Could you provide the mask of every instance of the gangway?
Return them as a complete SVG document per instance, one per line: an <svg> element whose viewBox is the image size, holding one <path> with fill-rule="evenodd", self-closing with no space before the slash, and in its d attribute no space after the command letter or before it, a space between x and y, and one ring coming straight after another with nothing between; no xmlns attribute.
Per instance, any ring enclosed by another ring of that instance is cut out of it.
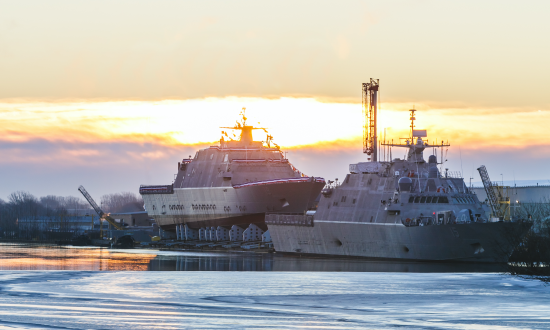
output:
<svg viewBox="0 0 550 330"><path fill-rule="evenodd" d="M95 201L81 184L78 189L89 203L99 216L100 220L104 220L106 221L116 229L119 230L123 230L124 228L121 224L117 223L110 215L106 213L99 207ZM100 229L102 232L102 227L100 223Z"/></svg>

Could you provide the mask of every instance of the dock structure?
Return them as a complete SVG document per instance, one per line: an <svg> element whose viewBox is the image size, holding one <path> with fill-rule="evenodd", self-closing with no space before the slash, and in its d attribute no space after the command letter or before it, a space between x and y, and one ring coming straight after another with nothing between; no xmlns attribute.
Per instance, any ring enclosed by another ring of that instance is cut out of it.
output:
<svg viewBox="0 0 550 330"><path fill-rule="evenodd" d="M160 228L162 240L151 242L140 242L144 246L151 246L173 250L213 250L220 251L239 250L269 252L273 251L273 245L269 231L265 231L254 224L250 224L248 227L244 228L235 225L229 230L223 226L213 227L202 227L197 230L191 229L186 225L176 226L176 233L166 232Z"/></svg>

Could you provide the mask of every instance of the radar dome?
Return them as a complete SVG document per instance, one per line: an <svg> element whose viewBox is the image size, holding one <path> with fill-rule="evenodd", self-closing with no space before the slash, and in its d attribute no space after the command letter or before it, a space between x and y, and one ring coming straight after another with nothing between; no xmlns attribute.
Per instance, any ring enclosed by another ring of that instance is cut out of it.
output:
<svg viewBox="0 0 550 330"><path fill-rule="evenodd" d="M401 177L398 182L399 191L402 192L409 191L409 193L412 189L412 179L408 177Z"/></svg>
<svg viewBox="0 0 550 330"><path fill-rule="evenodd" d="M430 155L428 159L428 163L431 164L437 164L437 157L434 155Z"/></svg>

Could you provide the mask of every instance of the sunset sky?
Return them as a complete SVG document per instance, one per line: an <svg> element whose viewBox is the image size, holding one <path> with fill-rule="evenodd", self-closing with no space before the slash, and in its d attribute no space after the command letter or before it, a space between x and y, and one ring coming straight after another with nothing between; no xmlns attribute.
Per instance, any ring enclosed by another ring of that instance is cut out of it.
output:
<svg viewBox="0 0 550 330"><path fill-rule="evenodd" d="M493 180L533 180L550 185L550 26L548 1L297 1L24 1L2 1L0 5L0 198L5 199L11 191L24 190L37 195L78 195L77 187L82 183L97 200L103 194L124 191L137 192L140 184L171 184L177 162L220 139L220 126L233 125L242 107L247 107L248 122L266 127L294 165L308 175L344 178L349 164L367 160L362 150L361 83L379 77L381 88L380 129L386 128L389 140L407 136L409 108L418 108L417 127L427 129L429 140L450 140L447 168L480 182L476 167L486 165ZM265 139L265 133L258 133L257 140Z"/></svg>

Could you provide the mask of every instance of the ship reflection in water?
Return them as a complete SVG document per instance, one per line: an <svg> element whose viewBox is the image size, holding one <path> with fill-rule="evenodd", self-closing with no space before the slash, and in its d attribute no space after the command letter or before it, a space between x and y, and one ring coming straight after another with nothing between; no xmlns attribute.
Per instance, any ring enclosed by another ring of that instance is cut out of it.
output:
<svg viewBox="0 0 550 330"><path fill-rule="evenodd" d="M495 264L405 262L389 261L376 261L356 259L299 257L265 253L220 253L161 251L135 249L131 250L119 250L90 247L65 247L25 244L5 244L0 244L0 270L74 270L97 271L233 271L289 271L312 272L320 271L331 272L401 272L424 273L485 273L506 272L506 265Z"/></svg>
<svg viewBox="0 0 550 330"><path fill-rule="evenodd" d="M506 272L506 265L500 264L460 263L443 263L384 261L377 261L357 259L299 257L270 254L237 253L233 254L204 254L200 253L192 254L185 253L181 255L160 255L150 261L150 270L157 271L274 271L287 272L291 271L306 272L403 272L426 273L485 273Z"/></svg>
<svg viewBox="0 0 550 330"><path fill-rule="evenodd" d="M134 251L138 253L127 253L122 250L112 250L103 248L89 247L72 247L30 244L8 244L4 243L0 245L0 270L73 270L96 271L144 271L149 270L150 261L156 257L156 253L150 253L146 251Z"/></svg>

